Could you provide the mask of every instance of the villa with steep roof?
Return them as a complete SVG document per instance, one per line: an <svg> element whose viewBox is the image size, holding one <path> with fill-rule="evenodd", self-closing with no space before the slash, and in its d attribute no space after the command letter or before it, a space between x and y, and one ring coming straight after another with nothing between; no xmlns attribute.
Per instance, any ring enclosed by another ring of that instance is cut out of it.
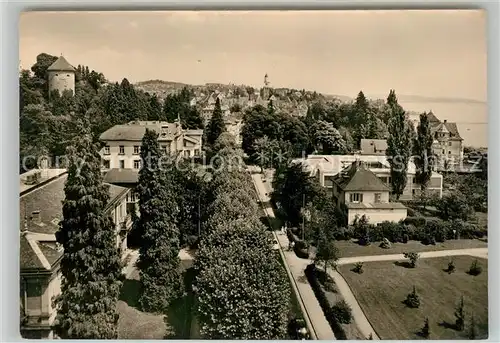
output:
<svg viewBox="0 0 500 343"><path fill-rule="evenodd" d="M49 95L52 91L57 90L62 95L64 91L68 90L75 94L75 69L62 55L47 69L47 73L49 88Z"/></svg>
<svg viewBox="0 0 500 343"><path fill-rule="evenodd" d="M175 156L180 155L187 158L201 156L203 130L185 130L179 122L172 123L161 121L134 121L121 125L116 125L101 134L100 139L105 145L100 152L103 171L106 172L105 181L110 183L123 185L137 183L138 177L138 173L142 165L140 154L140 148L143 137L147 129L153 130L158 133L158 141L161 149L167 154Z"/></svg>
<svg viewBox="0 0 500 343"><path fill-rule="evenodd" d="M457 124L448 122L445 120L442 122L432 124L431 131L434 139L432 147L434 155L438 158L438 162L441 166L459 164L463 158L463 140L458 131Z"/></svg>
<svg viewBox="0 0 500 343"><path fill-rule="evenodd" d="M333 196L338 206L342 208L344 205L347 209L348 224L352 224L356 218L360 218L364 215L370 224L377 224L386 221L399 221L407 217L407 208L402 204L398 202L390 202L389 199L390 188L385 184L371 171L367 168L363 162L355 161L348 167L344 169L333 178Z"/></svg>
<svg viewBox="0 0 500 343"><path fill-rule="evenodd" d="M62 218L62 202L65 197L64 188L68 173L64 169L50 170L50 172L43 170L34 170L20 176L20 181L23 185L20 189L20 313L21 317L20 330L23 338L29 338L48 339L53 338L52 326L56 315L53 300L61 291L61 281L60 264L63 252L63 248L56 241L55 233L59 230L59 223ZM127 250L127 235L132 226L131 214L127 210L127 202L129 198L130 189L108 184L110 198L105 210L116 226L116 247L125 257Z"/></svg>

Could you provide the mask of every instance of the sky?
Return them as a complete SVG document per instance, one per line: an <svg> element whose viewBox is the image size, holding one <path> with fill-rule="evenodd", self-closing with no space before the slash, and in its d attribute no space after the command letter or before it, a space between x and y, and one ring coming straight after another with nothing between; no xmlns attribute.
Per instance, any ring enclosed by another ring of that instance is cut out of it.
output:
<svg viewBox="0 0 500 343"><path fill-rule="evenodd" d="M421 10L359 11L320 11L146 12L28 12L20 15L20 63L23 68L29 68L35 63L37 54L44 52L58 56L62 54L74 65L83 64L104 74L109 80L118 81L125 77L132 82L156 79L196 84L211 82L245 84L260 87L267 72L272 87L288 87L354 97L362 89L365 94L386 95L392 88L399 94L438 97L464 98L487 101L487 71L486 12L479 10Z"/></svg>

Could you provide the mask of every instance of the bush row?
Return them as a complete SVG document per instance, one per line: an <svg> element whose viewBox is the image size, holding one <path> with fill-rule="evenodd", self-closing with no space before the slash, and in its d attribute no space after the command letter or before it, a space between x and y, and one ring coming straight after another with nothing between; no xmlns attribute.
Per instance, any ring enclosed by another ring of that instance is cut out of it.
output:
<svg viewBox="0 0 500 343"><path fill-rule="evenodd" d="M487 237L487 229L481 229L476 225L459 220L451 221L444 221L438 218L412 217L407 217L403 222L383 222L376 225L367 224L363 228L352 226L345 228L340 228L334 235L336 240L349 240L353 238L364 239L368 236L370 242L381 241L386 237L391 243L400 242L405 243L409 240L421 241L426 244L430 244L434 242L441 242L458 238L463 239L473 239Z"/></svg>
<svg viewBox="0 0 500 343"><path fill-rule="evenodd" d="M332 306L328 300L324 291L323 290L319 281L317 278L315 268L316 268L313 264L309 264L305 270L305 274L325 315L325 316L331 327L337 340L347 340L346 334L340 322L335 315L335 311L332 310Z"/></svg>

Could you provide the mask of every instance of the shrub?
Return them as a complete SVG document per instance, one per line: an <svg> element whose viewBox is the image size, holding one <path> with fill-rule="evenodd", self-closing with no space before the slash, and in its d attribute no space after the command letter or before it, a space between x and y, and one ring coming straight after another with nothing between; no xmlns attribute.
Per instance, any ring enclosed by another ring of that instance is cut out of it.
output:
<svg viewBox="0 0 500 343"><path fill-rule="evenodd" d="M412 217L416 216L416 214L415 210L410 207L407 207L407 215Z"/></svg>
<svg viewBox="0 0 500 343"><path fill-rule="evenodd" d="M384 238L380 245L381 248L385 249L389 249L391 248L391 244L389 240L386 238Z"/></svg>
<svg viewBox="0 0 500 343"><path fill-rule="evenodd" d="M405 302L406 305L411 308L418 308L420 305L420 300L418 294L416 293L416 289L414 285L412 292L408 294L406 299Z"/></svg>
<svg viewBox="0 0 500 343"><path fill-rule="evenodd" d="M329 278L327 278L324 283L323 285L325 290L329 292L336 293L337 291L334 281Z"/></svg>
<svg viewBox="0 0 500 343"><path fill-rule="evenodd" d="M405 252L404 255L404 257L408 259L410 267L415 268L416 266L416 264L420 256L418 253L414 252Z"/></svg>
<svg viewBox="0 0 500 343"><path fill-rule="evenodd" d="M404 232L404 226L402 223L398 223L394 222L385 221L378 224L376 230L379 235L378 239L374 239L372 236L372 240L380 241L386 238L393 243L402 241L402 237Z"/></svg>
<svg viewBox="0 0 500 343"><path fill-rule="evenodd" d="M421 331L422 337L426 338L427 340L430 336L430 332L429 321L427 317L425 319L424 325Z"/></svg>
<svg viewBox="0 0 500 343"><path fill-rule="evenodd" d="M429 233L428 235L427 233L422 241L422 244L429 245L434 245L436 244L436 240L434 236L435 235L433 235Z"/></svg>
<svg viewBox="0 0 500 343"><path fill-rule="evenodd" d="M404 219L404 224L411 224L415 226L417 228L421 228L425 226L426 222L426 221L425 217L421 217L417 216L418 217L412 217L408 216L408 217Z"/></svg>
<svg viewBox="0 0 500 343"><path fill-rule="evenodd" d="M352 310L345 300L340 300L332 307L332 311L333 315L337 320L339 322L343 324L348 324L351 322L352 318Z"/></svg>
<svg viewBox="0 0 500 343"><path fill-rule="evenodd" d="M316 275L316 268L313 264L309 264L305 270L305 274L322 309L324 314L330 325L333 331L336 338L340 340L346 340L347 338L346 334L341 324L333 314L332 308L324 292L321 287Z"/></svg>
<svg viewBox="0 0 500 343"><path fill-rule="evenodd" d="M479 264L477 259L475 259L472 263L468 272L471 275L476 276L482 273L482 268Z"/></svg>
<svg viewBox="0 0 500 343"><path fill-rule="evenodd" d="M448 266L446 270L446 273L447 271L449 275L450 274L454 272L456 267L455 266L455 265L453 260L450 260L448 264Z"/></svg>
<svg viewBox="0 0 500 343"><path fill-rule="evenodd" d="M409 239L409 236L406 232L404 235L403 233L402 243L406 243L404 244L408 243Z"/></svg>
<svg viewBox="0 0 500 343"><path fill-rule="evenodd" d="M359 274L362 274L364 272L363 267L363 262L357 262L354 267L353 270L355 272Z"/></svg>
<svg viewBox="0 0 500 343"><path fill-rule="evenodd" d="M461 332L464 328L465 319L464 300L463 296L462 296L460 301L457 305L454 314L456 319L455 322L455 329Z"/></svg>
<svg viewBox="0 0 500 343"><path fill-rule="evenodd" d="M454 235L449 235L449 227L448 223L438 219L431 219L433 220L428 220L425 226L425 230L426 234L430 237L432 237L438 242L444 242L448 237L452 237Z"/></svg>

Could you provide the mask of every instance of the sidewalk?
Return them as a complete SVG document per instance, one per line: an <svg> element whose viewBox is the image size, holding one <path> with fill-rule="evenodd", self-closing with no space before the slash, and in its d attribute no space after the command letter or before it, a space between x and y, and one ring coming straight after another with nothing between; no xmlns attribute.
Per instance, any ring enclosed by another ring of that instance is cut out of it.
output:
<svg viewBox="0 0 500 343"><path fill-rule="evenodd" d="M304 315L307 316L309 321L318 340L336 340L334 334L310 285L304 274L304 270L311 261L306 259L300 259L291 251L287 251L288 244L288 240L287 236L279 231L275 231L274 235L277 239L285 259L285 263L286 267L290 273L297 288L299 301L302 301L305 311ZM275 218L274 212L269 203L269 195L266 195L267 191L260 174L252 174L252 178L260 199L265 214L270 218Z"/></svg>

